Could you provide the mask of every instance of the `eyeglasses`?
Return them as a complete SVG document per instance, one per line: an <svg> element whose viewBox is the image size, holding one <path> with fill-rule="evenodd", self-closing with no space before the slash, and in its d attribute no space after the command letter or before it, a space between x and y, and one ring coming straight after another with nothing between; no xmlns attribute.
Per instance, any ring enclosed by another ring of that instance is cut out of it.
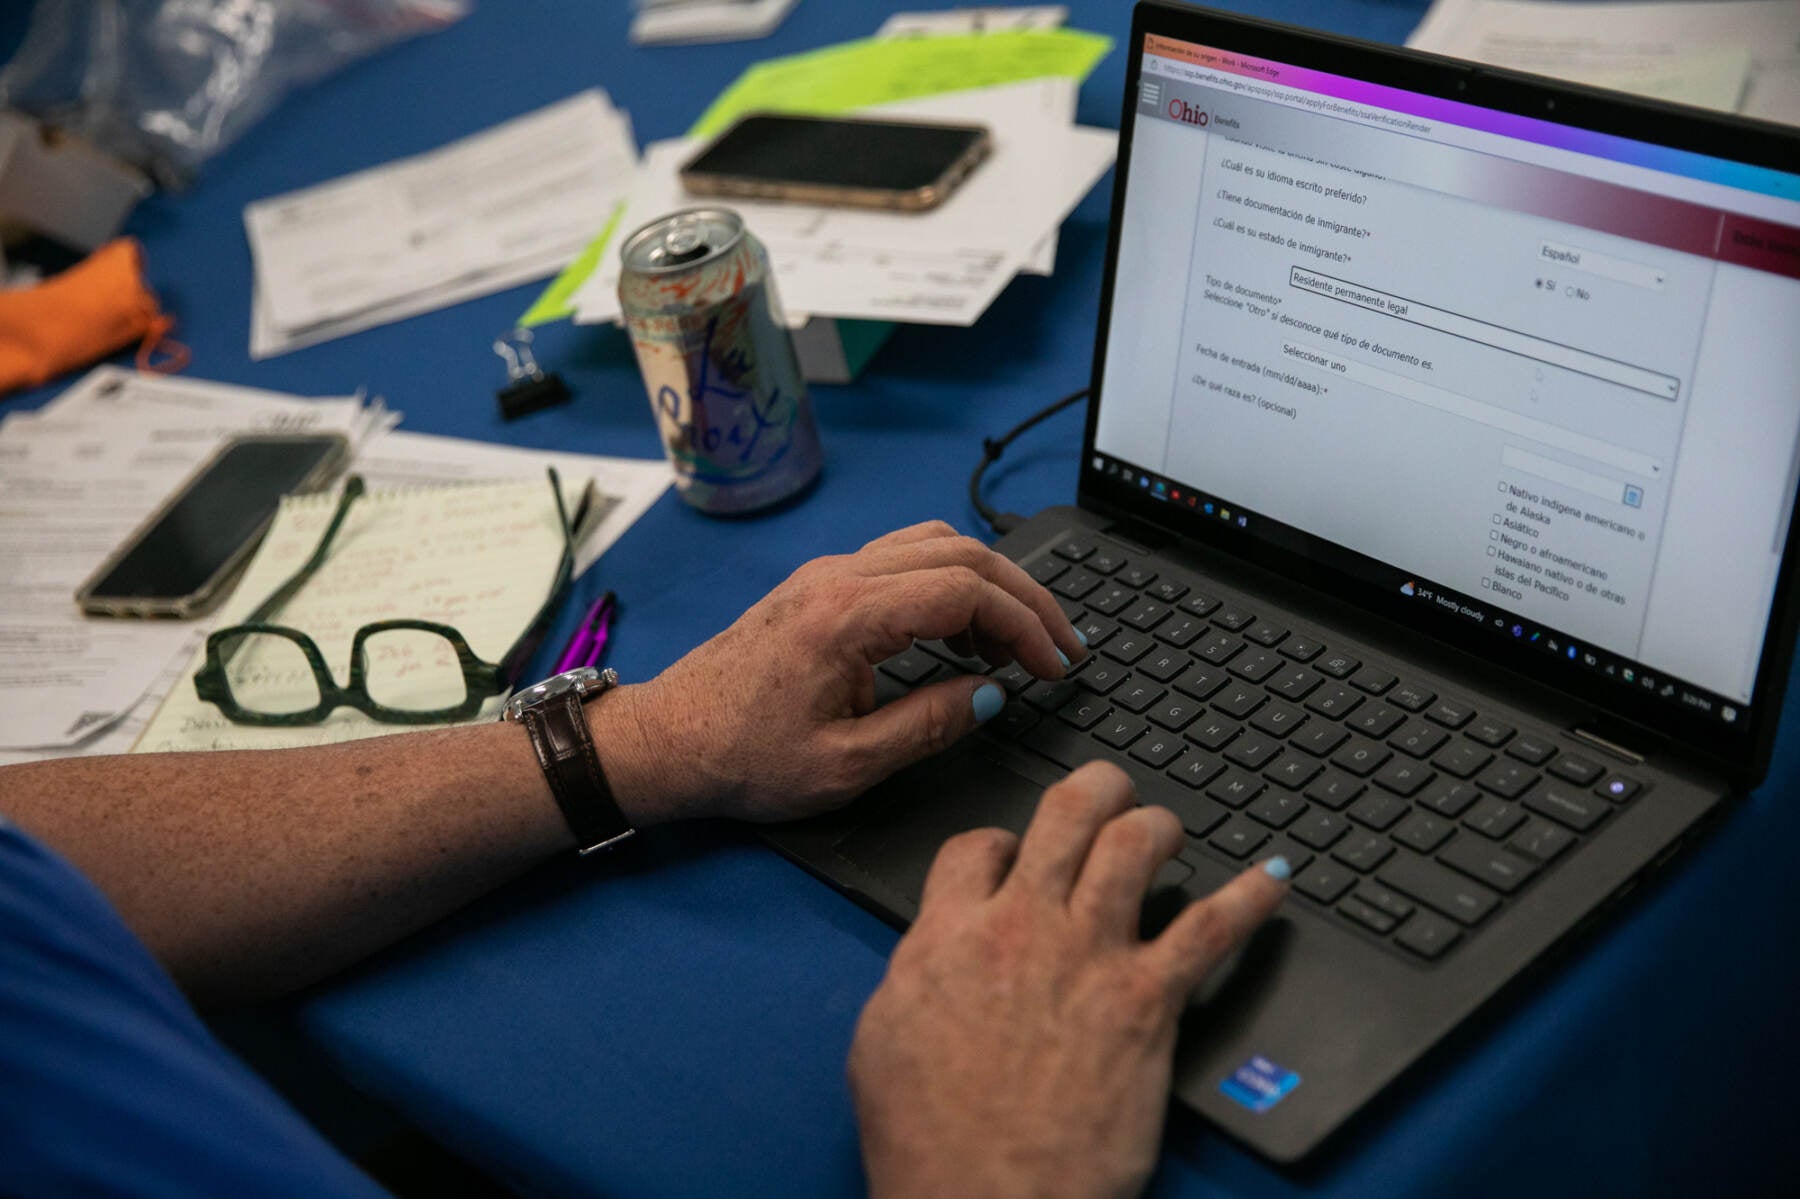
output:
<svg viewBox="0 0 1800 1199"><path fill-rule="evenodd" d="M366 490L360 476L349 476L334 514L310 558L241 624L215 631L207 638L205 662L193 677L197 695L235 723L268 726L296 726L320 723L339 707L347 706L383 723L422 724L462 720L475 715L487 699L511 689L533 656L571 581L574 557L573 534L556 470L547 470L563 537L562 555L550 593L526 630L497 664L481 661L454 627L424 620L385 620L364 625L353 634L348 686L338 686L314 640L296 629L266 622L318 571L354 503ZM592 483L577 509L577 522L587 513L592 496Z"/></svg>

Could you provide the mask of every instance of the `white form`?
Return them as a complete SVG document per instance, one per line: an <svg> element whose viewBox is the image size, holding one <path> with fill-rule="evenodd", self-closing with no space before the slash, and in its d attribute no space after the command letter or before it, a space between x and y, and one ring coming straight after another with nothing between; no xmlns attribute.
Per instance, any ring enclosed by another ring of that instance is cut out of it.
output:
<svg viewBox="0 0 1800 1199"><path fill-rule="evenodd" d="M259 358L436 308L552 273L581 250L625 188L637 160L629 120L599 90L592 90L437 150L247 206L244 217L256 270L251 355Z"/></svg>

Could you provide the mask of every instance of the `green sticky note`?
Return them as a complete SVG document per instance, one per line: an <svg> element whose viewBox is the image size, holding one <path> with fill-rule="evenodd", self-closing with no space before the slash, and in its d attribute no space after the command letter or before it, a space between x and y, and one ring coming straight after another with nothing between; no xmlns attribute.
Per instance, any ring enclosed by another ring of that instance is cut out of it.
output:
<svg viewBox="0 0 1800 1199"><path fill-rule="evenodd" d="M622 203L615 207L605 226L576 259L560 273L518 321L518 326L528 328L568 318L575 314L571 302L574 294L592 275L599 265L620 221L624 208Z"/></svg>
<svg viewBox="0 0 1800 1199"><path fill-rule="evenodd" d="M689 136L711 136L745 113L758 110L825 114L845 112L873 105L1048 76L1084 79L1111 47L1111 38L1074 29L1010 31L895 39L864 39L756 64L725 89L689 131Z"/></svg>

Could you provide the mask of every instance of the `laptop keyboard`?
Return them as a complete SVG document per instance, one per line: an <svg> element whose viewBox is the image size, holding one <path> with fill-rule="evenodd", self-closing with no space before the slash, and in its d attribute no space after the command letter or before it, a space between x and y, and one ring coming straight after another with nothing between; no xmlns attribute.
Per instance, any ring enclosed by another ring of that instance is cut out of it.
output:
<svg viewBox="0 0 1800 1199"><path fill-rule="evenodd" d="M1090 655L1066 680L1038 680L1015 664L996 670L937 643L921 643L881 664L888 694L963 672L988 674L1008 692L1008 703L982 732L1067 768L1101 757L1123 765L1138 780L1140 801L1168 806L1182 821L1194 849L1237 865L1280 853L1293 867L1293 893L1360 934L1396 946L1417 960L1436 960L1458 947L1646 788L1645 782L1568 746L1562 738L1483 715L1475 704L1333 647L1326 635L1265 614L1209 584L1187 582L1178 569L1085 533L1073 534L1021 565L1059 601L1089 642Z"/></svg>

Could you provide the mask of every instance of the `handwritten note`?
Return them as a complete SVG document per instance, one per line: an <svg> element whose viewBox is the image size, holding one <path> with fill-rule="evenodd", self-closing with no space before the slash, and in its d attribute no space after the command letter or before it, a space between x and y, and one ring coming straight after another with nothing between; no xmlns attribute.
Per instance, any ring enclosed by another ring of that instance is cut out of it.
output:
<svg viewBox="0 0 1800 1199"><path fill-rule="evenodd" d="M348 684L354 632L367 623L392 619L418 619L446 624L460 631L477 657L495 663L510 647L549 594L561 554L562 538L547 480L528 482L374 492L356 501L323 566L269 622L302 631L316 644L337 684ZM375 722L351 708L340 708L320 725L265 727L233 723L196 694L191 678L205 661L202 650L146 728L133 751L274 748L326 744L403 731L410 726ZM287 498L260 550L216 622L220 629L241 622L300 567L314 550L336 507L335 494ZM306 708L312 674L293 647L269 641L248 645L232 658L227 675L279 710ZM423 680L430 686L443 677L442 664L416 637L396 638L384 655L411 659L395 689L377 699L406 706L406 688ZM476 719L492 719L502 701L496 696Z"/></svg>

